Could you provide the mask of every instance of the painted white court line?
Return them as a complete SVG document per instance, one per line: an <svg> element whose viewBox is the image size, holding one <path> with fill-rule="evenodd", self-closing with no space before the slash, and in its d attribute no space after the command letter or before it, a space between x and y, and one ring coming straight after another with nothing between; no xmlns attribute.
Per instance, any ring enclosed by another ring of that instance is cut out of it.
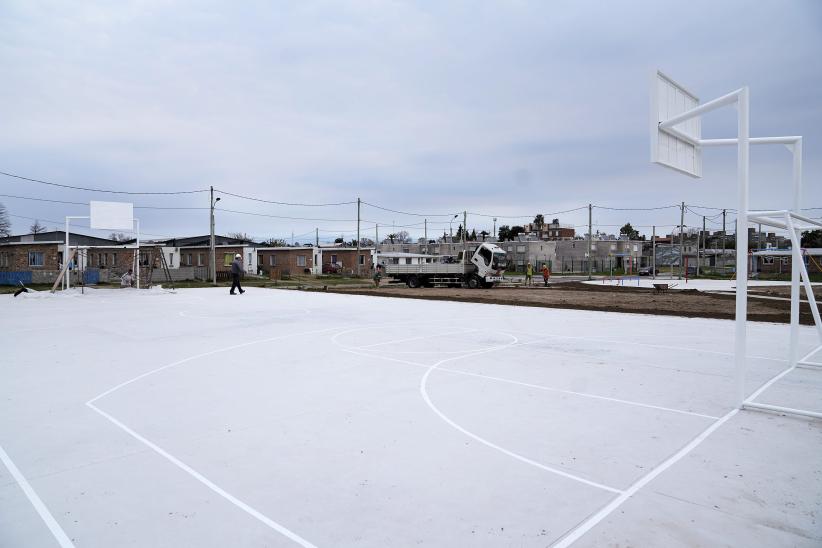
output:
<svg viewBox="0 0 822 548"><path fill-rule="evenodd" d="M680 450L633 484L620 495L565 536L551 546L555 548L566 548L570 546L604 519L642 488L679 461L705 440L715 431L738 413L741 410L737 408L732 410L711 425ZM789 367L765 383L745 401L751 400L795 368Z"/></svg>
<svg viewBox="0 0 822 548"><path fill-rule="evenodd" d="M40 498L11 459L4 449L0 445L0 458L19 485L37 512L46 524L53 535L62 548L74 548L74 545L65 532L58 523Z"/></svg>
<svg viewBox="0 0 822 548"><path fill-rule="evenodd" d="M466 333L476 332L478 329L462 329L462 330L443 333L439 333L432 335L416 336L403 339L393 340L354 347L345 347L343 348L354 350L362 350L369 349L374 347L392 344L396 344L420 340Z"/></svg>
<svg viewBox="0 0 822 548"><path fill-rule="evenodd" d="M545 465L511 451L489 441L467 430L444 414L432 401L427 391L427 384L431 373L444 363L491 352L510 347L519 341L515 336L510 335L514 340L511 344L468 354L458 357L446 358L428 368L420 382L420 392L425 402L429 407L436 414L445 422L458 431L480 443L522 462L557 475L603 490L619 494L621 490L572 474L556 468Z"/></svg>
<svg viewBox="0 0 822 548"><path fill-rule="evenodd" d="M509 348L515 345L529 343L520 343L516 336L502 332L497 332L512 338L511 343L490 348L486 348L479 351L469 351L460 356L447 358L440 361L431 366L401 359L359 352L348 349L336 342L332 336L332 341L347 352L367 357L383 359L427 369L421 380L420 391L423 399L433 412L449 425L465 435L484 445L519 461L545 471L600 489L615 493L622 493L619 489L613 488L538 462L500 446L473 433L464 428L451 419L435 406L428 395L426 387L428 378L432 371L444 363Z"/></svg>
<svg viewBox="0 0 822 548"><path fill-rule="evenodd" d="M541 385L528 383L500 377L491 376L459 370L447 368L439 368L440 371L481 378L494 381L513 384L541 390L554 392L628 405L681 414L718 421L719 417L695 412L661 406L599 395L562 389Z"/></svg>
<svg viewBox="0 0 822 548"><path fill-rule="evenodd" d="M219 495L239 508L277 532L306 548L316 548L316 546L284 526L272 520L251 506L226 491L186 464L136 432L109 414L101 410L91 403L86 403L87 406L151 449Z"/></svg>
<svg viewBox="0 0 822 548"><path fill-rule="evenodd" d="M86 402L88 407L138 441L151 449L219 495L256 519L274 530L306 548L316 548L312 544L291 530L269 518L248 504L226 491L192 468L160 447L139 434L112 416L94 405L94 402L132 383L161 371L207 356L253 345L306 335L335 331L339 327L289 334L243 343L209 351L162 366L121 383Z"/></svg>
<svg viewBox="0 0 822 548"><path fill-rule="evenodd" d="M717 421L720 417L680 409L661 406L634 401L581 392L567 390L543 385L528 383L507 378L485 375L457 369L439 367L439 371L480 378L493 381L523 386L535 389L560 393L633 406L687 415ZM390 356L375 355L368 353L363 353L348 349L343 350L356 355L367 357L376 357L382 360L386 360L427 369L431 365L397 359ZM521 346L535 342L531 341L508 345L505 347Z"/></svg>

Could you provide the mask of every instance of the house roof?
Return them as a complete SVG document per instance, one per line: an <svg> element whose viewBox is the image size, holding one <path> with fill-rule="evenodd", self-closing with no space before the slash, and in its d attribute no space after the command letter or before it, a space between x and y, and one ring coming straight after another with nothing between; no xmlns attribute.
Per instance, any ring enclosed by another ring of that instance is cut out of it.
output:
<svg viewBox="0 0 822 548"><path fill-rule="evenodd" d="M65 243L65 231L49 231L36 234L26 234L16 235L0 238L0 245L15 243L56 243L61 244ZM117 245L122 243L114 240L72 232L70 232L70 245Z"/></svg>

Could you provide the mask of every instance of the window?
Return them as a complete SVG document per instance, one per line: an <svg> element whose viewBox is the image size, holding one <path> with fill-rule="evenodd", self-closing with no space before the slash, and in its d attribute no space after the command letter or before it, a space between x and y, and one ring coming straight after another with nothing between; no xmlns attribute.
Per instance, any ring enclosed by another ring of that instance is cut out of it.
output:
<svg viewBox="0 0 822 548"><path fill-rule="evenodd" d="M101 254L101 261L100 265L101 267L105 267L107 265L108 259L108 255L106 252L105 254Z"/></svg>
<svg viewBox="0 0 822 548"><path fill-rule="evenodd" d="M638 244L634 244L633 247L633 252L638 252Z"/></svg>
<svg viewBox="0 0 822 548"><path fill-rule="evenodd" d="M774 263L774 258L771 256L764 256L763 255L762 260L763 265L773 265Z"/></svg>
<svg viewBox="0 0 822 548"><path fill-rule="evenodd" d="M224 256L224 266L229 267L227 266L231 266L233 258L233 255L230 253L225 253Z"/></svg>
<svg viewBox="0 0 822 548"><path fill-rule="evenodd" d="M306 256L302 255L298 255L296 258L297 266L304 267L306 266Z"/></svg>
<svg viewBox="0 0 822 548"><path fill-rule="evenodd" d="M116 267L117 263L117 254L113 252L111 260L111 265Z"/></svg>
<svg viewBox="0 0 822 548"><path fill-rule="evenodd" d="M365 255L360 254L359 257L359 265L364 265L365 263Z"/></svg>
<svg viewBox="0 0 822 548"><path fill-rule="evenodd" d="M592 251L596 251L596 244L594 243L591 244L591 249Z"/></svg>
<svg viewBox="0 0 822 548"><path fill-rule="evenodd" d="M610 251L617 251L617 244L611 244L610 247Z"/></svg>
<svg viewBox="0 0 822 548"><path fill-rule="evenodd" d="M40 267L44 266L44 252L28 252L28 265L31 267Z"/></svg>
<svg viewBox="0 0 822 548"><path fill-rule="evenodd" d="M783 266L788 266L789 264L790 257L782 257L781 260Z"/></svg>
<svg viewBox="0 0 822 548"><path fill-rule="evenodd" d="M331 262L332 264L336 264L338 262L337 259L338 256L336 254L332 254L331 257Z"/></svg>
<svg viewBox="0 0 822 548"><path fill-rule="evenodd" d="M174 263L174 253L169 253L169 260L168 265L169 267L173 267Z"/></svg>
<svg viewBox="0 0 822 548"><path fill-rule="evenodd" d="M517 253L524 253L526 249L527 248L523 245L519 245L516 249Z"/></svg>
<svg viewBox="0 0 822 548"><path fill-rule="evenodd" d="M193 264L193 254L189 253L187 256L187 264L188 266L192 266Z"/></svg>
<svg viewBox="0 0 822 548"><path fill-rule="evenodd" d="M410 258L405 258L405 264L409 264L408 265L412 264L412 259Z"/></svg>
<svg viewBox="0 0 822 548"><path fill-rule="evenodd" d="M252 254L250 251L248 254L248 260L247 264L250 268L253 263L252 258Z"/></svg>
<svg viewBox="0 0 822 548"><path fill-rule="evenodd" d="M204 258L204 254L202 253L198 253L197 266L203 266Z"/></svg>
<svg viewBox="0 0 822 548"><path fill-rule="evenodd" d="M0 267L2 267L6 268L10 266L10 262L9 253L0 253Z"/></svg>
<svg viewBox="0 0 822 548"><path fill-rule="evenodd" d="M269 256L269 265L271 266L275 266L277 265L276 256L277 255L273 254Z"/></svg>

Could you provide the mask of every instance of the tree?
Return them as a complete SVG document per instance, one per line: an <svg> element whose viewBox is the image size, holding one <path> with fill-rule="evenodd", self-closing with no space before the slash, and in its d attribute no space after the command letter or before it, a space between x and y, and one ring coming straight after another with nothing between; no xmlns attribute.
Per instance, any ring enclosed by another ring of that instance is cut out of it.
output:
<svg viewBox="0 0 822 548"><path fill-rule="evenodd" d="M813 248L817 248L822 247L822 230L815 230L803 234L801 239L801 243L802 247Z"/></svg>
<svg viewBox="0 0 822 548"><path fill-rule="evenodd" d="M620 235L624 235L628 237L628 239L633 240L639 240L639 232L633 228L628 221L620 230Z"/></svg>
<svg viewBox="0 0 822 548"><path fill-rule="evenodd" d="M30 234L37 234L42 233L47 231L47 228L44 226L39 224L39 220L35 220L34 224L29 227Z"/></svg>
<svg viewBox="0 0 822 548"><path fill-rule="evenodd" d="M484 230L479 233L479 234L482 238L483 241L487 240L486 239L490 234L490 233Z"/></svg>
<svg viewBox="0 0 822 548"><path fill-rule="evenodd" d="M121 242L129 239L122 233L112 233L109 235L109 239L117 242Z"/></svg>
<svg viewBox="0 0 822 548"><path fill-rule="evenodd" d="M397 235L392 233L393 234L388 234L387 237L392 245L393 244L394 244L397 237Z"/></svg>
<svg viewBox="0 0 822 548"><path fill-rule="evenodd" d="M231 232L227 234L228 238L240 240L245 241L250 241L253 239L249 235L243 232Z"/></svg>
<svg viewBox="0 0 822 548"><path fill-rule="evenodd" d="M11 235L11 223L9 219L9 215L5 206L0 202L0 237L5 237Z"/></svg>
<svg viewBox="0 0 822 548"><path fill-rule="evenodd" d="M520 234L525 232L524 228L521 226L512 226L510 229L509 239L512 240L518 236Z"/></svg>
<svg viewBox="0 0 822 548"><path fill-rule="evenodd" d="M410 241L410 236L408 232L404 230L403 230L396 233L395 236L399 244L400 243L409 243Z"/></svg>
<svg viewBox="0 0 822 548"><path fill-rule="evenodd" d="M462 236L463 228L461 224L458 227L458 229L455 237L457 238L455 239L460 241L462 240Z"/></svg>
<svg viewBox="0 0 822 548"><path fill-rule="evenodd" d="M538 214L534 219L533 224L539 229L543 228L544 222L544 218L543 214Z"/></svg>
<svg viewBox="0 0 822 548"><path fill-rule="evenodd" d="M374 242L371 238L362 237L360 240L360 247L370 247L374 246Z"/></svg>
<svg viewBox="0 0 822 548"><path fill-rule="evenodd" d="M344 243L344 239L341 237L339 237L334 240L335 245L336 244L342 244Z"/></svg>
<svg viewBox="0 0 822 548"><path fill-rule="evenodd" d="M499 241L503 241L510 240L510 225L501 225L498 230L498 237Z"/></svg>
<svg viewBox="0 0 822 548"><path fill-rule="evenodd" d="M267 247L283 247L287 246L286 240L272 237L264 241L263 245Z"/></svg>
<svg viewBox="0 0 822 548"><path fill-rule="evenodd" d="M475 229L472 229L472 231L468 238L470 242L471 241L476 241L477 239L477 234Z"/></svg>

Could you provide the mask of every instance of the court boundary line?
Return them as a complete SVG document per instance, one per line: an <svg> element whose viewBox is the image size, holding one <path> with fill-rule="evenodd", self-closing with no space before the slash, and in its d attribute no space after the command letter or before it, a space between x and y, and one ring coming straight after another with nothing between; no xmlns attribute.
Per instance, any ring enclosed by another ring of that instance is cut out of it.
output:
<svg viewBox="0 0 822 548"><path fill-rule="evenodd" d="M62 548L74 548L74 544L59 524L51 513L48 508L9 456L2 446L0 446L0 461L2 461L26 496L33 507L40 517L45 523L54 537Z"/></svg>
<svg viewBox="0 0 822 548"><path fill-rule="evenodd" d="M431 366L394 358L386 358L390 360L409 365L423 367L428 369L421 379L420 384L420 392L423 400L434 413L447 424L458 431L480 443L512 458L542 470L603 490L617 494L623 492L616 488L590 480L538 462L500 446L469 431L455 422L437 408L430 399L425 388L428 375L441 364L452 361L505 349L519 344L519 339L514 335L501 331L491 331L491 332L504 335L512 338L513 342L508 344L484 349L477 351L468 351L462 355L446 358ZM336 342L336 336L331 338L332 342L346 352L372 358L383 358L378 355L353 351ZM476 331L490 331L486 329L477 329ZM347 332L352 332L360 329L352 329Z"/></svg>

